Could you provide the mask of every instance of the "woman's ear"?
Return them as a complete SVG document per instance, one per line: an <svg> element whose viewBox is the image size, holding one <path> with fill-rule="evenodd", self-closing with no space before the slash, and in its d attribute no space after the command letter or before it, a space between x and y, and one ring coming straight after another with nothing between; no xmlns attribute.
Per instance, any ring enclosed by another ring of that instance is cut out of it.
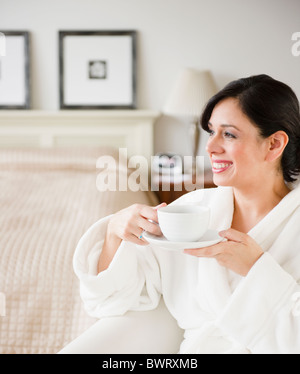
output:
<svg viewBox="0 0 300 374"><path fill-rule="evenodd" d="M281 157L287 144L288 144L289 138L285 131L278 131L277 132L273 134L268 138L269 142L269 146L268 151L266 158L266 160L271 162L276 160Z"/></svg>

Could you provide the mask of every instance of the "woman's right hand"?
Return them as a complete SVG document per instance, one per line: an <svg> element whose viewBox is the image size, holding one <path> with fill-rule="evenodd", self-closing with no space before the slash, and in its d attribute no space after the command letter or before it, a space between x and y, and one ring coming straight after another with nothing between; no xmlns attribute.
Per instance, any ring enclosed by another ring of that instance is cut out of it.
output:
<svg viewBox="0 0 300 374"><path fill-rule="evenodd" d="M134 204L114 214L109 220L105 239L98 263L98 272L105 270L108 267L122 240L131 242L140 245L146 245L149 243L142 237L142 233L145 231L158 236L162 235L161 231L157 223L158 222L157 213L157 209L163 206L167 206L165 202L157 206L152 207L142 204Z"/></svg>
<svg viewBox="0 0 300 374"><path fill-rule="evenodd" d="M161 231L158 225L157 209L167 204L163 203L155 207L151 207L146 205L140 204L135 204L118 212L112 216L109 222L107 230L109 234L119 238L119 239L132 242L136 244L144 245L149 243L142 237L142 233L146 231L154 235L162 235Z"/></svg>

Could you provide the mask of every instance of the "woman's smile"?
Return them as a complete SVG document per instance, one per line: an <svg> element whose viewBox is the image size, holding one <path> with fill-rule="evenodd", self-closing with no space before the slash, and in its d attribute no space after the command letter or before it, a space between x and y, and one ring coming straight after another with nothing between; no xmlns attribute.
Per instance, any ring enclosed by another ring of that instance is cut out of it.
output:
<svg viewBox="0 0 300 374"><path fill-rule="evenodd" d="M212 169L213 173L221 173L229 169L233 164L232 162L224 160L212 160Z"/></svg>
<svg viewBox="0 0 300 374"><path fill-rule="evenodd" d="M265 160L268 142L260 136L259 131L242 111L239 106L238 100L231 98L227 98L216 105L211 115L208 126L209 137L206 149L210 157L214 179L214 183L219 186L221 185L226 186L239 187L243 186L247 188L256 181L260 181L266 174L269 167Z"/></svg>

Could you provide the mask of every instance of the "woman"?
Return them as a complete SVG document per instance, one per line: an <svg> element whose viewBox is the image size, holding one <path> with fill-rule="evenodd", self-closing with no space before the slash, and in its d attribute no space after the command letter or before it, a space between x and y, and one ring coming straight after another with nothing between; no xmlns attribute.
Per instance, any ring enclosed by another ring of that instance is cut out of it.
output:
<svg viewBox="0 0 300 374"><path fill-rule="evenodd" d="M294 93L288 86L265 75L260 75L234 81L209 100L201 120L202 128L210 133L207 147L217 188L192 192L177 200L177 204L186 202L205 205L211 208L210 228L218 230L225 240L218 244L206 248L186 249L183 254L148 245L141 235L144 230L156 235L161 235L158 225L148 220L157 221L157 208L134 205L96 223L97 237L92 237L88 232L77 248L74 258L74 269L81 282L81 293L88 312L95 317L121 314L129 310L147 310L156 307L162 293L167 307L185 333L179 353L300 353L300 199L300 188L292 185L300 172L300 124L299 103Z"/></svg>

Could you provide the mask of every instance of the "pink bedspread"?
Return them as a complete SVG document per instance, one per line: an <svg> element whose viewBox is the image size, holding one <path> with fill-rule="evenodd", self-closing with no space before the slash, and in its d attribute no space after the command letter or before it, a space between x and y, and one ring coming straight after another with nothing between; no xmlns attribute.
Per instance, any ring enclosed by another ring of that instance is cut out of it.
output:
<svg viewBox="0 0 300 374"><path fill-rule="evenodd" d="M73 272L72 261L74 250L81 236L91 224L100 218L136 202L153 205L158 202L152 192L99 192L96 187L97 168L96 159L103 154L118 154L113 151L105 149L76 149L67 148L46 150L0 150L0 292L4 293L6 298L6 315L0 318L0 353L55 353L95 322L83 310L79 294L78 281Z"/></svg>

